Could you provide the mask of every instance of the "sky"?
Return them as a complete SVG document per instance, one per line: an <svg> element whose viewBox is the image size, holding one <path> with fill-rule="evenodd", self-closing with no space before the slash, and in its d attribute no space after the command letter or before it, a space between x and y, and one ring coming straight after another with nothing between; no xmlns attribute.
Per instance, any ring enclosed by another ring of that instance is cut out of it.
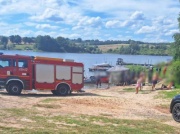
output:
<svg viewBox="0 0 180 134"><path fill-rule="evenodd" d="M172 39L173 34L179 32L177 18L179 14L180 10L180 4L179 0L0 0L0 35L8 36L13 35L17 35L31 37L35 37L39 35L49 35L53 37L57 37L60 36L73 39L76 38L88 39L111 40L128 40L130 39L148 42L173 42L173 37Z"/></svg>

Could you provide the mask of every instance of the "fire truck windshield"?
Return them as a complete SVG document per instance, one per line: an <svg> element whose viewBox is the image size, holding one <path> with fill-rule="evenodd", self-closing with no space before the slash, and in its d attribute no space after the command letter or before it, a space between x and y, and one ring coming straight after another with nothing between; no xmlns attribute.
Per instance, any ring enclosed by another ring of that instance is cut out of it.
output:
<svg viewBox="0 0 180 134"><path fill-rule="evenodd" d="M8 67L11 66L11 60L9 59L0 59L0 68Z"/></svg>

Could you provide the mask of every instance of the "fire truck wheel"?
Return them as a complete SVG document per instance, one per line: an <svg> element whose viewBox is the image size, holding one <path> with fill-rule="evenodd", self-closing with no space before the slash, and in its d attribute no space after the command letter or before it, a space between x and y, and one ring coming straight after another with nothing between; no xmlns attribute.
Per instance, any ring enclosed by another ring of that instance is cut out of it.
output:
<svg viewBox="0 0 180 134"><path fill-rule="evenodd" d="M72 95L72 91L70 90L69 89L68 95Z"/></svg>
<svg viewBox="0 0 180 134"><path fill-rule="evenodd" d="M56 90L57 95L64 96L68 95L70 89L68 88L70 87L64 84L62 84L58 86Z"/></svg>
<svg viewBox="0 0 180 134"><path fill-rule="evenodd" d="M57 94L56 90L52 90L50 91L54 94L52 95L57 95Z"/></svg>
<svg viewBox="0 0 180 134"><path fill-rule="evenodd" d="M22 86L18 83L17 82L13 82L9 84L8 85L8 90L9 92L8 93L12 95L20 95L22 90Z"/></svg>
<svg viewBox="0 0 180 134"><path fill-rule="evenodd" d="M6 91L9 93L8 87L7 89L6 87Z"/></svg>

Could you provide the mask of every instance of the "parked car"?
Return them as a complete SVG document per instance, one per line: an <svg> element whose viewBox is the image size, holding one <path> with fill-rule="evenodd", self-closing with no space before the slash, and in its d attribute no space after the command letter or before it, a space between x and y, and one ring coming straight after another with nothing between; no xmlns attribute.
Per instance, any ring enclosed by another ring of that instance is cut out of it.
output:
<svg viewBox="0 0 180 134"><path fill-rule="evenodd" d="M178 95L174 97L171 102L170 107L170 111L172 114L173 118L176 122L180 122L180 95Z"/></svg>

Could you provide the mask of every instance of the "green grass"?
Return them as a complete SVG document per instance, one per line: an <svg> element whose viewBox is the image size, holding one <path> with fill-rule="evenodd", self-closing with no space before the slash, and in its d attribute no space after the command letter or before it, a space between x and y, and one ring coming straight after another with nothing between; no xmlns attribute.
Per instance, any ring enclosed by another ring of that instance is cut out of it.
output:
<svg viewBox="0 0 180 134"><path fill-rule="evenodd" d="M28 45L15 45L14 49L17 50L27 50L27 48L30 50L34 50L33 46L35 45L30 44Z"/></svg>
<svg viewBox="0 0 180 134"><path fill-rule="evenodd" d="M33 106L38 107L45 108L58 109L62 107L60 105L52 104L37 104Z"/></svg>
<svg viewBox="0 0 180 134"><path fill-rule="evenodd" d="M180 89L175 89L171 90L172 91L168 90L160 91L156 97L157 98L170 99L171 99L175 96L179 94L180 94Z"/></svg>
<svg viewBox="0 0 180 134"><path fill-rule="evenodd" d="M5 109L6 113L6 114L10 114L13 119L13 124L14 126L15 122L20 125L23 126L22 128L11 126L11 122L6 126L0 125L0 133L3 134L7 134L11 133L20 134L18 133L25 134L43 134L41 133L54 134L65 133L69 134L74 133L99 134L103 133L104 134L111 134L109 133L118 134L125 134L123 133L130 134L161 134L168 133L166 134L177 133L178 129L174 127L158 122L151 120L133 120L117 119L105 116L100 116L78 115L71 115L65 114L61 115L53 116L53 114L46 114L45 115L43 111L34 111L38 109L18 109L15 108L11 109ZM25 118L32 120L31 121L33 122L27 122L20 119ZM1 120L1 123L5 123L4 120Z"/></svg>
<svg viewBox="0 0 180 134"><path fill-rule="evenodd" d="M32 114L32 111L27 110L29 109L17 108L11 108L7 109L4 109L5 112L6 110L6 112L11 114L11 115L19 117L20 116L25 116L31 112Z"/></svg>
<svg viewBox="0 0 180 134"><path fill-rule="evenodd" d="M44 103L48 103L58 101L63 100L61 99L49 98L43 100L40 102Z"/></svg>
<svg viewBox="0 0 180 134"><path fill-rule="evenodd" d="M135 88L124 88L123 91L130 92L135 92Z"/></svg>

